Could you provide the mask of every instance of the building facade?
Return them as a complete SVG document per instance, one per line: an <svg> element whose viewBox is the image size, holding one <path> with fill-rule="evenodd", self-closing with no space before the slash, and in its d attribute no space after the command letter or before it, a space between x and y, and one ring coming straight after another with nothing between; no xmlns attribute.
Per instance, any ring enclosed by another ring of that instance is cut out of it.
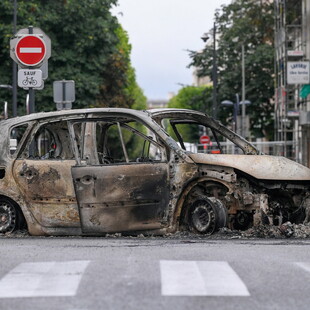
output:
<svg viewBox="0 0 310 310"><path fill-rule="evenodd" d="M307 166L310 166L310 82L309 78L310 42L310 0L274 0L275 14L275 119L275 141L285 141L284 156L289 157Z"/></svg>

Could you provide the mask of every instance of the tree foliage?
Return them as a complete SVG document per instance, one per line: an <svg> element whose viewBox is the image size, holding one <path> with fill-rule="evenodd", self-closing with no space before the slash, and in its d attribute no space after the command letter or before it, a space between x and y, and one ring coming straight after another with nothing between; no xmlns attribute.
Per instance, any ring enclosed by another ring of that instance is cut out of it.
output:
<svg viewBox="0 0 310 310"><path fill-rule="evenodd" d="M168 107L171 108L192 109L198 111L206 113L210 115L212 110L212 88L208 86L202 86L198 87L192 86L186 86L179 90L178 94L171 98L168 103ZM199 135L196 126L180 125L179 128L180 131L184 140L188 142L198 141ZM172 137L176 138L172 129L173 128L168 127L168 132Z"/></svg>
<svg viewBox="0 0 310 310"><path fill-rule="evenodd" d="M117 50L117 54L115 55L118 59L118 64L119 76L123 77L123 79L119 79L117 84L112 81L111 88L115 90L111 92L103 91L103 94L112 93L110 94L118 93L118 96L106 99L107 106L111 106L111 102L115 102L115 106L126 106L121 102L125 102L127 107L131 107L135 109L146 109L147 105L147 100L143 93L142 89L139 86L136 81L135 71L130 62L131 48L129 41L128 35L126 31L124 31L122 27L118 27L116 32L118 39Z"/></svg>
<svg viewBox="0 0 310 310"><path fill-rule="evenodd" d="M55 105L52 98L52 81L65 79L74 80L76 85L76 102L72 105L76 108L107 106L122 107L132 107L135 103L135 92L137 92L140 101L143 106L143 95L135 81L135 75L130 63L130 54L131 48L126 34L119 24L117 20L110 12L111 7L116 4L117 0L83 0L79 1L71 0L30 0L24 1L18 0L17 29L26 28L30 25L41 28L51 39L52 45L52 54L49 60L49 76L45 83L44 89L36 92L36 111L52 111ZM0 84L12 84L12 61L9 56L9 42L12 35L13 0L1 0L0 5ZM21 106L25 101L26 91L19 89L19 95L18 100ZM4 90L0 90L1 99Z"/></svg>
<svg viewBox="0 0 310 310"><path fill-rule="evenodd" d="M207 86L202 86L198 87L194 86L187 86L180 89L177 95L171 98L168 104L168 108L174 108L191 109L203 112L210 114L211 110L211 105L212 97L211 99L212 88Z"/></svg>
<svg viewBox="0 0 310 310"><path fill-rule="evenodd" d="M274 67L273 27L274 23L273 1L236 0L232 3L224 7L215 14L215 22L218 34L217 39L218 85L218 92L219 96L218 101L227 100L235 101L237 92L241 98L242 80L242 56L241 49L243 44L245 51L245 69L246 99L251 101L251 105L247 107L247 114L250 114L252 135L257 136L272 136L273 126L273 110L272 99L274 92L274 83L273 79ZM190 66L198 67L198 76L211 76L213 55L210 47L206 46L203 52L191 52L190 56L192 59Z"/></svg>

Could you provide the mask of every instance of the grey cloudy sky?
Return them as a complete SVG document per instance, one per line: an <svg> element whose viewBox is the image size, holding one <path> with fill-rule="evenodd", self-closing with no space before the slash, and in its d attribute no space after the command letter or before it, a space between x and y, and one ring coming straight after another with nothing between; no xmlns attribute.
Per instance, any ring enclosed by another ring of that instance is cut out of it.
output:
<svg viewBox="0 0 310 310"><path fill-rule="evenodd" d="M133 67L136 69L137 80L148 99L167 99L169 92L177 92L181 85L191 85L193 80L192 77L192 69L186 68L190 61L187 50L199 50L203 48L203 43L200 38L203 33L209 31L213 26L214 16L215 10L220 8L222 4L229 4L232 0L119 0L119 5L112 11L129 35L130 42L132 45L132 54L131 58Z"/></svg>

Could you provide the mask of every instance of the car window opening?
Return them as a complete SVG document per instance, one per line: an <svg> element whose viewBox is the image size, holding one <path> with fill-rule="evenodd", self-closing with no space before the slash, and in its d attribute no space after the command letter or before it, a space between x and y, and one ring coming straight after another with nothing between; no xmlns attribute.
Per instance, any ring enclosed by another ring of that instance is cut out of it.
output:
<svg viewBox="0 0 310 310"><path fill-rule="evenodd" d="M73 124L77 150L81 159L81 163L94 165L115 164L124 164L144 162L160 162L165 161L164 148L156 140L155 134L143 124L133 120L127 120L122 122L118 121L113 122L106 120L90 120L92 121L77 122Z"/></svg>
<svg viewBox="0 0 310 310"><path fill-rule="evenodd" d="M244 152L241 148L215 129L200 123L194 120L174 119L163 119L162 123L169 134L173 138L177 141L180 147L187 152L196 153L223 154L244 154ZM207 136L210 138L210 142L205 144L200 143L200 136Z"/></svg>

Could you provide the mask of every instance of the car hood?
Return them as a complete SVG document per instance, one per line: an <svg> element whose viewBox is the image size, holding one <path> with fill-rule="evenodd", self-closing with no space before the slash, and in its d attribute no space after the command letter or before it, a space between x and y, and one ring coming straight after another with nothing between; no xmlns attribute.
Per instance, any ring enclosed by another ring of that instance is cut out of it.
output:
<svg viewBox="0 0 310 310"><path fill-rule="evenodd" d="M302 165L283 157L264 155L238 155L206 154L201 153L197 154L189 154L189 157L195 162L199 164L207 164L234 168L246 173L258 179L271 180L279 180L310 181L310 169Z"/></svg>

